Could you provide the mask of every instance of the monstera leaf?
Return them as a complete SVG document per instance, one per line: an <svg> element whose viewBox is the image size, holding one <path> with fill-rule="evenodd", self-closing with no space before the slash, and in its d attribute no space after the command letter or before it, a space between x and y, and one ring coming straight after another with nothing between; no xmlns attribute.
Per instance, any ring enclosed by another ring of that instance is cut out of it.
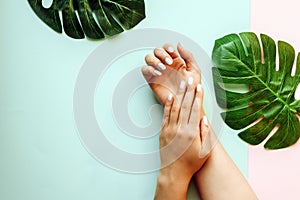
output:
<svg viewBox="0 0 300 200"><path fill-rule="evenodd" d="M295 99L294 95L300 80L300 57L299 53L295 62L295 52L292 46L285 42L281 41L278 42L276 51L276 45L273 39L263 34L260 35L260 42L255 33L243 33L239 34L231 34L215 41L212 57L214 64L213 71L214 83L217 101L220 106L227 110L221 114L227 125L233 129L242 131L238 134L240 138L250 144L254 145L259 144L265 140L271 132L277 130L272 136L271 134L264 146L267 149L278 149L287 147L297 142L300 135L300 123L297 115L300 115L300 101ZM236 90L242 85L246 85L249 89L244 92ZM276 52L279 54L279 66L276 67ZM296 70L292 72L294 61L296 66ZM261 41L262 47L260 46Z"/></svg>
<svg viewBox="0 0 300 200"><path fill-rule="evenodd" d="M132 28L145 18L145 9L144 0L54 0L50 8L44 8L42 4L42 0L27 0L38 17L54 30L59 33L62 33L62 24L65 32L69 36L76 39L80 39L85 37L85 34L88 38L95 39L100 39L108 36L112 36L121 32L125 29L130 29ZM61 10L62 23L59 14ZM77 16L79 16L80 22L79 21Z"/></svg>

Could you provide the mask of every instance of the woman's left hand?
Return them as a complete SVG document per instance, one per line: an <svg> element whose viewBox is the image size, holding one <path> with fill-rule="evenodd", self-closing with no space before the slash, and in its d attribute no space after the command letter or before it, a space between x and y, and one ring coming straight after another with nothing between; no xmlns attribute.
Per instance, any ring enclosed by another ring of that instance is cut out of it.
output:
<svg viewBox="0 0 300 200"><path fill-rule="evenodd" d="M188 78L187 88L184 80L181 81L177 95L174 98L171 93L166 101L163 122L163 126L160 135L160 143L161 169L158 178L158 182L155 199L185 199L189 183L193 175L202 167L209 155L201 157L202 144L209 133L209 127L206 115L201 119L200 114L202 107L203 91L202 87L199 83L196 88L192 78Z"/></svg>

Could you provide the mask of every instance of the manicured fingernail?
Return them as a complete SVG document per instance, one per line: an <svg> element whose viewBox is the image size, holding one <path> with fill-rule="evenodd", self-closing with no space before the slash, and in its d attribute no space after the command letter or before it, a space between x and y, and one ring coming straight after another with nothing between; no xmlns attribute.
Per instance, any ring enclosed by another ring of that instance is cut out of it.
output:
<svg viewBox="0 0 300 200"><path fill-rule="evenodd" d="M167 48L168 52L173 53L175 51L173 47L171 46L170 46Z"/></svg>
<svg viewBox="0 0 300 200"><path fill-rule="evenodd" d="M203 116L203 122L207 127L208 125L208 120L206 116Z"/></svg>
<svg viewBox="0 0 300 200"><path fill-rule="evenodd" d="M192 85L193 81L193 79L194 78L190 77L188 79L188 85Z"/></svg>
<svg viewBox="0 0 300 200"><path fill-rule="evenodd" d="M163 63L159 63L158 66L160 69L165 70L166 68L166 67Z"/></svg>
<svg viewBox="0 0 300 200"><path fill-rule="evenodd" d="M185 86L185 81L182 80L180 83L180 89L183 89Z"/></svg>
<svg viewBox="0 0 300 200"><path fill-rule="evenodd" d="M201 92L202 88L201 84L198 84L197 87L197 92Z"/></svg>
<svg viewBox="0 0 300 200"><path fill-rule="evenodd" d="M154 70L154 73L159 76L163 75L162 74L160 71L156 70Z"/></svg>
<svg viewBox="0 0 300 200"><path fill-rule="evenodd" d="M173 62L174 61L170 58L168 56L165 60L165 62L169 65L171 65Z"/></svg>
<svg viewBox="0 0 300 200"><path fill-rule="evenodd" d="M168 101L171 101L173 96L171 93L168 95Z"/></svg>

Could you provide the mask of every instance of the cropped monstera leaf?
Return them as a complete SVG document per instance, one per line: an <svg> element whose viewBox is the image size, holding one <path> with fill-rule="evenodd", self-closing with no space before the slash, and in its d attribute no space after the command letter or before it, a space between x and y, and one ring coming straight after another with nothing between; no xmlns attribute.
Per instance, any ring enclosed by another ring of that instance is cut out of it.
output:
<svg viewBox="0 0 300 200"><path fill-rule="evenodd" d="M59 33L62 33L62 25L65 33L69 36L76 39L80 39L85 37L85 34L88 38L95 39L105 38L107 36L112 36L122 32L125 28L127 30L132 28L145 18L145 9L144 0L54 0L50 8L44 8L42 4L42 0L28 0L31 7L39 18L54 30ZM59 14L60 10L62 14L62 23Z"/></svg>
<svg viewBox="0 0 300 200"><path fill-rule="evenodd" d="M271 132L277 130L273 135L269 137L264 145L265 149L278 149L287 147L297 142L300 135L300 123L297 115L300 115L300 101L295 99L295 92L300 80L300 57L299 53L295 62L295 52L292 46L285 42L279 41L277 45L277 52L275 41L268 36L263 34L260 35L260 42L255 33L247 32L249 33L231 34L220 39L216 40L212 55L214 64L213 71L214 83L217 101L220 107L227 110L221 114L227 125L233 129L242 131L238 134L240 138L250 144L257 145L264 141ZM242 92L235 88L241 88L240 85L248 86L246 92ZM279 57L279 66L276 67L276 52ZM296 70L292 72L293 64L296 64Z"/></svg>

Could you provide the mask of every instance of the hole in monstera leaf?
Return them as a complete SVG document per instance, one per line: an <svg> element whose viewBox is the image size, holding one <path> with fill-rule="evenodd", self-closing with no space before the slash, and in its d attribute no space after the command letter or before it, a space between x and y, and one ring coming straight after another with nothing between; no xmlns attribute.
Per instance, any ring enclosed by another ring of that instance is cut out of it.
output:
<svg viewBox="0 0 300 200"><path fill-rule="evenodd" d="M299 83L296 90L295 94L295 98L296 100L300 100L300 83Z"/></svg>
<svg viewBox="0 0 300 200"><path fill-rule="evenodd" d="M278 56L279 52L277 51L275 59L276 59L275 62L276 60L276 64L275 68L276 72L278 72L280 67L280 63L279 54Z"/></svg>
<svg viewBox="0 0 300 200"><path fill-rule="evenodd" d="M294 61L291 73L291 75L293 78L296 74L296 70L297 66L295 65L298 64Z"/></svg>
<svg viewBox="0 0 300 200"><path fill-rule="evenodd" d="M265 118L262 116L256 120L247 127L248 128L253 126L257 124Z"/></svg>
<svg viewBox="0 0 300 200"><path fill-rule="evenodd" d="M276 124L272 130L271 130L269 134L264 140L264 142L266 142L277 132L280 127L281 126L277 124L277 126Z"/></svg>
<svg viewBox="0 0 300 200"><path fill-rule="evenodd" d="M53 0L42 0L42 6L47 9L50 8L53 3Z"/></svg>

